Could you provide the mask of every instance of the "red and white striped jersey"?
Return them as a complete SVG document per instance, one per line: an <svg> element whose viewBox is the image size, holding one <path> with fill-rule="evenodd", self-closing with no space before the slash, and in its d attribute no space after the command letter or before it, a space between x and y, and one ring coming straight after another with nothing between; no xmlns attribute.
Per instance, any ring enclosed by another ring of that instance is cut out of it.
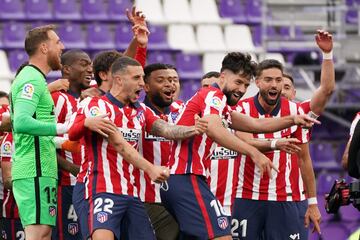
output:
<svg viewBox="0 0 360 240"><path fill-rule="evenodd" d="M349 134L351 138L353 134L356 126L358 122L360 119L360 112L358 112L353 120L351 124L350 130Z"/></svg>
<svg viewBox="0 0 360 240"><path fill-rule="evenodd" d="M207 180L211 191L221 203L226 214L231 216L231 212L233 201L235 197L236 183L237 185L238 179L239 165L238 152L230 150L219 145L218 144L216 148L210 158L208 171L209 171ZM229 129L233 134L233 130Z"/></svg>
<svg viewBox="0 0 360 240"><path fill-rule="evenodd" d="M3 216L1 216L5 218L18 219L19 217L18 208L11 190L3 188L3 192L4 196L2 208ZM13 142L12 133L10 132L5 133L5 134L1 144L0 159L4 162L12 162L13 144Z"/></svg>
<svg viewBox="0 0 360 240"><path fill-rule="evenodd" d="M169 166L170 166L170 174L192 174L206 176L206 170L208 167L209 159L217 144L205 134L200 135L187 139L178 141L174 141L171 151ZM230 117L226 101L226 97L216 85L204 88L201 88L191 99L187 101L176 121L176 124L181 125L191 126L195 124L194 116L197 114L203 116L213 114L219 115L224 121L228 121Z"/></svg>
<svg viewBox="0 0 360 240"><path fill-rule="evenodd" d="M109 144L107 140L100 135L85 128L84 131L85 146L89 164L88 168L89 174L86 183L86 197L103 192L133 196L138 196L138 188L139 170L129 163ZM87 106L79 110L75 120L75 123L72 127L77 127L76 122L83 122L86 117L92 117L104 114L108 114L108 118L117 126L122 133L123 137L137 150L141 135L144 130L150 132L152 125L158 118L153 111L140 102L129 106L125 106L113 96L109 92L100 98L94 97Z"/></svg>
<svg viewBox="0 0 360 240"><path fill-rule="evenodd" d="M289 154L283 151L276 150L264 153L273 163L278 168L279 173L272 171L273 178L271 180L266 173L261 179L258 169L251 158L245 155L240 155L239 181L237 187L236 198L240 198L257 200L280 201L300 201L305 199L303 184L297 158L294 158ZM235 110L255 118L275 118L303 113L301 108L295 103L282 97L274 110L270 113L266 113L259 102L257 94L256 96L240 101ZM295 126L277 132L264 134L253 134L254 138L266 140L271 139L276 139L294 137L298 139L302 143L306 143L309 139L308 130Z"/></svg>
<svg viewBox="0 0 360 240"><path fill-rule="evenodd" d="M71 118L72 114L77 111L78 106L79 102L79 97L76 98L71 92L58 91L51 94L55 105L55 110L54 110L57 123L69 123ZM58 184L64 186L74 186L76 182L76 177L71 174L71 173L66 171L62 169L59 169L59 179ZM67 151L61 150L57 150L61 157L70 162L79 166L82 161L82 153L72 153ZM68 134L64 134L63 137L68 139Z"/></svg>
<svg viewBox="0 0 360 240"><path fill-rule="evenodd" d="M157 166L167 166L169 160L170 150L172 143L172 141L162 137L154 136L146 132L142 136L141 141L139 145L139 152L143 155L145 159ZM143 202L147 202L152 203L157 202L157 203L161 202L160 195L160 185L152 182L148 175L145 174L144 171L140 171L140 187L139 194L140 198ZM150 102L146 97L144 103L146 106L153 110L156 115L170 124L174 122L179 114L179 110L181 109L181 103L177 102L173 102L169 107L165 108L164 113L159 112Z"/></svg>

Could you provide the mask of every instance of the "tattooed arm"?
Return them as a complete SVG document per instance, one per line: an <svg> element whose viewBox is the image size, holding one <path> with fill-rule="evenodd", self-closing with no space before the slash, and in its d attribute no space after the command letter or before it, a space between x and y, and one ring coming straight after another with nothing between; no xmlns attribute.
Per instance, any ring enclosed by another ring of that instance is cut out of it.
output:
<svg viewBox="0 0 360 240"><path fill-rule="evenodd" d="M199 119L198 117L195 117L195 125L193 126L188 126L172 125L161 119L156 120L153 124L150 133L154 135L163 137L172 140L180 140L192 137L196 135L201 134L205 132L207 128L207 121L203 119Z"/></svg>

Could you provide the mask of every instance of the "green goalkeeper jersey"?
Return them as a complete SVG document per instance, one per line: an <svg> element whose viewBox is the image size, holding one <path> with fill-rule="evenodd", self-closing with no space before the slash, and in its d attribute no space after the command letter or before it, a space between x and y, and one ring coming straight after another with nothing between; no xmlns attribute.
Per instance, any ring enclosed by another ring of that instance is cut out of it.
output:
<svg viewBox="0 0 360 240"><path fill-rule="evenodd" d="M11 109L10 113L12 122L15 151L13 158L12 169L12 180L26 178L30 178L43 176L57 178L57 169L56 148L53 139L56 134L56 125L54 111L54 104L46 83L45 76L35 65L28 65L22 69L15 79L11 87L10 102Z"/></svg>

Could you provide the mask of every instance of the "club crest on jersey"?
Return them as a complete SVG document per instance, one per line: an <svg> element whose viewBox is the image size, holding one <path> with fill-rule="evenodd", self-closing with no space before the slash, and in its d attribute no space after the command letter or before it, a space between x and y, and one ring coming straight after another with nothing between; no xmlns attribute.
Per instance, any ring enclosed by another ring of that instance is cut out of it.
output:
<svg viewBox="0 0 360 240"><path fill-rule="evenodd" d="M12 149L12 147L11 142L7 141L4 143L3 143L1 151L1 155L5 157L11 157Z"/></svg>
<svg viewBox="0 0 360 240"><path fill-rule="evenodd" d="M179 116L179 112L171 112L170 115L172 122L175 122L178 116Z"/></svg>
<svg viewBox="0 0 360 240"><path fill-rule="evenodd" d="M26 99L30 99L31 100L33 96L34 91L34 87L33 85L28 83L29 84L25 84L22 91L21 97Z"/></svg>
<svg viewBox="0 0 360 240"><path fill-rule="evenodd" d="M220 109L221 105L222 105L222 103L221 99L217 97L213 97L211 101L210 107L211 106L217 109Z"/></svg>
<svg viewBox="0 0 360 240"><path fill-rule="evenodd" d="M54 217L55 215L56 217L56 207L52 206L49 207L49 212L50 216Z"/></svg>
<svg viewBox="0 0 360 240"><path fill-rule="evenodd" d="M0 235L2 235L2 239L6 239L5 240L7 239L7 235L5 230L2 230L2 234Z"/></svg>
<svg viewBox="0 0 360 240"><path fill-rule="evenodd" d="M98 215L97 216L96 218L98 222L103 223L107 221L108 219L108 214L105 212L100 212L96 214Z"/></svg>
<svg viewBox="0 0 360 240"><path fill-rule="evenodd" d="M140 121L144 121L145 120L144 115L144 110L139 110L137 113L136 118Z"/></svg>
<svg viewBox="0 0 360 240"><path fill-rule="evenodd" d="M97 106L94 106L90 108L89 112L91 117L95 117L101 115L101 111L100 110Z"/></svg>
<svg viewBox="0 0 360 240"><path fill-rule="evenodd" d="M78 224L76 223L72 223L68 224L68 230L69 234L74 235L76 235L78 233L79 229Z"/></svg>
<svg viewBox="0 0 360 240"><path fill-rule="evenodd" d="M224 230L225 229L228 227L228 219L225 217L221 217L217 219L218 222L218 226L222 229Z"/></svg>

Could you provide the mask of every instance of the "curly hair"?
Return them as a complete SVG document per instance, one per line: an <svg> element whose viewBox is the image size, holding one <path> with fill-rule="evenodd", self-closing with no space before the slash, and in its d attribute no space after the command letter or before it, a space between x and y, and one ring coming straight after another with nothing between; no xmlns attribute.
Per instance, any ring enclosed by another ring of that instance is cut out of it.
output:
<svg viewBox="0 0 360 240"><path fill-rule="evenodd" d="M103 51L99 53L94 57L93 64L93 70L94 76L98 86L101 86L102 80L99 75L100 71L107 72L110 70L112 65L115 61L117 59L123 56L123 54L115 50L111 50L107 51Z"/></svg>
<svg viewBox="0 0 360 240"><path fill-rule="evenodd" d="M245 54L238 52L232 52L227 54L224 58L222 62L221 73L225 70L230 70L231 72L252 78L255 76L256 70L257 65L255 61L252 60L250 55L249 54Z"/></svg>

